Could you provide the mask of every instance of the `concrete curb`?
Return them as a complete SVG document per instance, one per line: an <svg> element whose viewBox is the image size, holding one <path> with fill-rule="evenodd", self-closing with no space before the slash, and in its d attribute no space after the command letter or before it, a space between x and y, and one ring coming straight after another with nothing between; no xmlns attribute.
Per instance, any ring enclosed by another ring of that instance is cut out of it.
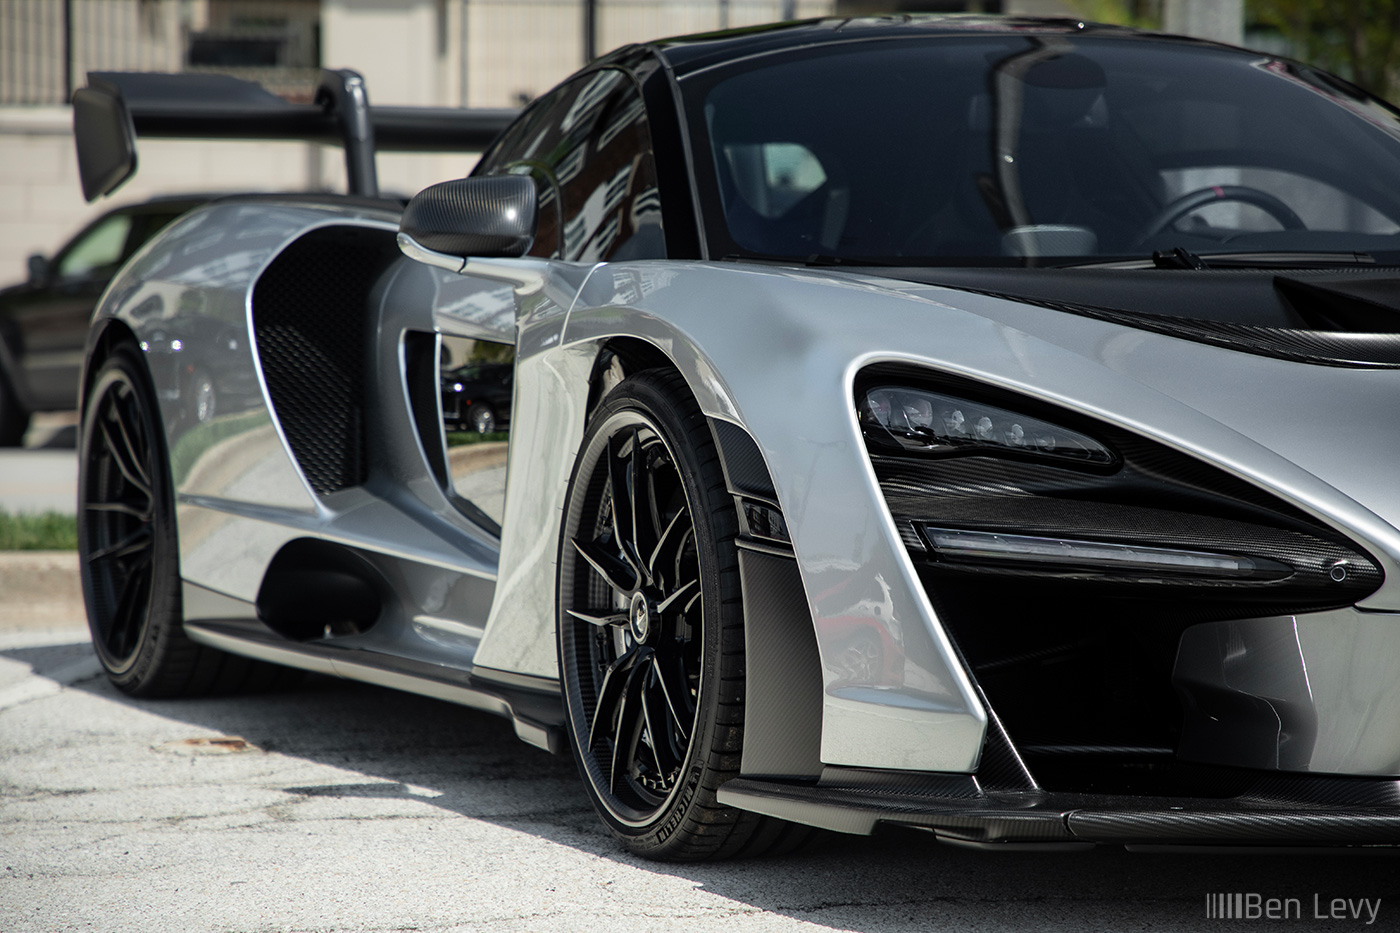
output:
<svg viewBox="0 0 1400 933"><path fill-rule="evenodd" d="M75 551L13 551L0 553L0 630L10 631L49 624L80 622L86 617L78 574L78 558Z"/></svg>
<svg viewBox="0 0 1400 933"><path fill-rule="evenodd" d="M504 465L506 461L507 449L507 442L487 442L448 448L449 471L455 479L474 472Z"/></svg>

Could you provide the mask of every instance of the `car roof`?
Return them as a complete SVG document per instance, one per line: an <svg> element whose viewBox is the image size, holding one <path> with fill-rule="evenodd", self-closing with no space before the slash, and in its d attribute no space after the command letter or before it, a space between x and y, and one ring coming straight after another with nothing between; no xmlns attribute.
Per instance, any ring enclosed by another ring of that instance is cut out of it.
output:
<svg viewBox="0 0 1400 933"><path fill-rule="evenodd" d="M901 15L858 17L830 17L664 39L645 44L665 60L679 77L726 61L783 50L879 39L914 39L938 36L1051 34L1106 35L1143 38L1199 45L1219 45L1203 40L1148 32L1120 26L1100 24L1074 18L1014 16L975 14L909 14Z"/></svg>

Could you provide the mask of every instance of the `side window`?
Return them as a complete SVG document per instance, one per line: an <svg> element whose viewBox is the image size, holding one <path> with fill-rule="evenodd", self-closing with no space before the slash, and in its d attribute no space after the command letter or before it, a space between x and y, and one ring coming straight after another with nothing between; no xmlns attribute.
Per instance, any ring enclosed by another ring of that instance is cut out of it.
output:
<svg viewBox="0 0 1400 933"><path fill-rule="evenodd" d="M770 219L780 217L806 196L821 187L828 178L818 158L802 144L789 142L727 143L722 149L739 196L762 217Z"/></svg>
<svg viewBox="0 0 1400 933"><path fill-rule="evenodd" d="M539 185L540 222L532 256L580 261L616 258L652 258L664 256L654 162L644 108L635 86L623 72L607 69L580 76L539 101L484 158L474 174L529 173Z"/></svg>
<svg viewBox="0 0 1400 933"><path fill-rule="evenodd" d="M128 214L115 214L105 219L69 247L57 261L57 273L60 278L77 278L114 272L125 254L124 249L132 223L132 217Z"/></svg>
<svg viewBox="0 0 1400 933"><path fill-rule="evenodd" d="M563 228L563 259L585 261L664 258L665 252L654 158L645 110L639 91L633 82L624 78L599 110L581 167L567 181L561 177Z"/></svg>
<svg viewBox="0 0 1400 933"><path fill-rule="evenodd" d="M454 492L469 505L468 513L480 522L480 517L473 513L477 510L489 520L483 526L500 525L503 519L507 454L513 392L514 348L507 344L443 335L438 370L448 463L447 468Z"/></svg>
<svg viewBox="0 0 1400 933"><path fill-rule="evenodd" d="M530 174L538 186L539 223L535 243L529 254L543 258L561 258L562 242L559 199L560 187L571 179L582 166L588 139L600 105L606 100L608 92L623 77L619 71L605 70L584 75L559 87L533 105L530 110L484 158L474 174Z"/></svg>

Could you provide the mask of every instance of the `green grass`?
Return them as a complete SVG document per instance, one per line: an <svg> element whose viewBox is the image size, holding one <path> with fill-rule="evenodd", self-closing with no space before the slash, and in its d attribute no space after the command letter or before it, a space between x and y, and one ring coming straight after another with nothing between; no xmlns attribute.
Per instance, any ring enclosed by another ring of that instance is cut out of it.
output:
<svg viewBox="0 0 1400 933"><path fill-rule="evenodd" d="M0 508L0 551L29 550L72 550L77 548L77 532L75 516L52 511L36 514L12 514Z"/></svg>

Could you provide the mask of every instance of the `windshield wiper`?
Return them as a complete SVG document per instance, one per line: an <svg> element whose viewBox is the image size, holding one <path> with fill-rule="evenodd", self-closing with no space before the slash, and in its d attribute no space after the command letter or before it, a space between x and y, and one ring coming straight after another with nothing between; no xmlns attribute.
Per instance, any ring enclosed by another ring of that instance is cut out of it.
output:
<svg viewBox="0 0 1400 933"><path fill-rule="evenodd" d="M1254 252L1211 254L1206 260L1210 268L1247 268L1265 266L1276 266L1298 268L1312 266L1355 265L1376 265L1376 259L1369 253L1354 251L1336 251L1332 252Z"/></svg>
<svg viewBox="0 0 1400 933"><path fill-rule="evenodd" d="M1207 264L1197 255L1181 247L1174 247L1170 252L1154 251L1152 261L1155 267L1159 269L1187 269L1200 270L1208 268Z"/></svg>
<svg viewBox="0 0 1400 933"><path fill-rule="evenodd" d="M1196 254L1177 246L1169 251L1155 251L1151 258L1111 259L1062 265L1058 268L1149 269L1195 269L1302 268L1322 268L1334 266L1377 265L1377 260L1372 254L1358 251L1310 252L1296 252L1274 251Z"/></svg>

